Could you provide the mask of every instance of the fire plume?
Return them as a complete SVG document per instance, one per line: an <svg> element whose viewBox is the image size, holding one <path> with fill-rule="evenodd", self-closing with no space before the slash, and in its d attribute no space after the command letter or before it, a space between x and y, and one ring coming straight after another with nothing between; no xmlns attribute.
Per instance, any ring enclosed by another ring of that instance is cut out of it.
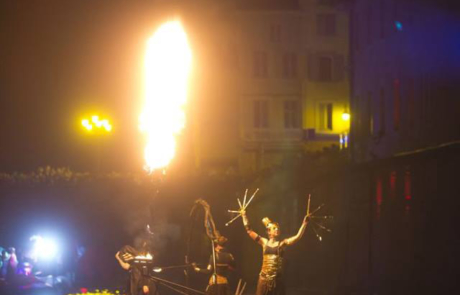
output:
<svg viewBox="0 0 460 295"><path fill-rule="evenodd" d="M175 155L176 149L176 139L185 125L186 118L185 109L192 56L185 31L179 21L169 21L159 27L152 37L148 40L145 59L145 98L144 107L140 117L140 129L146 136L146 144L144 152L145 164L145 169L150 172L159 169L165 169Z"/></svg>

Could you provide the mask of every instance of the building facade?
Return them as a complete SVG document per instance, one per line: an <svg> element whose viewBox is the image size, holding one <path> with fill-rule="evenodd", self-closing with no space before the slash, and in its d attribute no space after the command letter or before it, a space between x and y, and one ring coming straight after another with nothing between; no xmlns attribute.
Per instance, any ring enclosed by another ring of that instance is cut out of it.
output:
<svg viewBox="0 0 460 295"><path fill-rule="evenodd" d="M201 135L195 137L195 144L200 147L195 154L198 168L231 169L245 174L276 166L304 151L319 151L327 147L345 147L349 130L348 23L347 11L327 1L305 0L301 1L246 1L217 10L213 29L209 33L218 57L208 81L213 81L207 86L213 90L206 95L208 103L201 108L212 119L197 126Z"/></svg>
<svg viewBox="0 0 460 295"><path fill-rule="evenodd" d="M350 151L355 168L347 180L350 214L348 218L348 234L345 285L353 292L372 294L432 294L457 290L458 284L452 268L460 262L460 257L455 249L460 239L448 233L458 230L455 225L456 215L454 208L458 208L458 186L457 182L460 144L460 71L460 43L456 37L460 31L458 4L446 1L356 0L351 4L351 61L352 65L351 92L351 113L352 117Z"/></svg>
<svg viewBox="0 0 460 295"><path fill-rule="evenodd" d="M363 1L357 0L354 5L352 21L353 83L352 107L353 117L353 157L358 162L390 157L396 154L439 145L460 139L459 108L458 96L460 89L455 82L459 80L459 43L455 36L459 27L457 20L458 12L450 11L442 5L443 1L403 1L383 0Z"/></svg>

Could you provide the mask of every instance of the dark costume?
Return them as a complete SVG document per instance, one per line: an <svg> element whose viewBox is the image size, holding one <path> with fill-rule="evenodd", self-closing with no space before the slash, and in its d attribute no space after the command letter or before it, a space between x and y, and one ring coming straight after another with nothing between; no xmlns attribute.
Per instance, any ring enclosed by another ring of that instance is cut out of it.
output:
<svg viewBox="0 0 460 295"><path fill-rule="evenodd" d="M210 295L230 295L231 293L229 289L228 280L229 271L235 268L234 257L229 253L222 250L217 252L216 253L216 272L217 276L215 280L213 275L209 280L209 284L205 292ZM213 273L213 258L211 254L209 265L211 265L211 269L201 270L201 272L206 273Z"/></svg>
<svg viewBox="0 0 460 295"><path fill-rule="evenodd" d="M277 246L273 247L267 245L263 247L263 262L261 271L259 277L257 288L256 295L285 295L285 288L283 279L282 275L283 271L283 258L285 246L285 243L279 242Z"/></svg>
<svg viewBox="0 0 460 295"><path fill-rule="evenodd" d="M149 290L149 295L157 295L159 294L157 286L153 281L148 279L147 274L142 274L143 270L139 267L128 261L130 264L129 273L130 271L130 276L127 290L129 295L138 295L143 294L143 286L148 286ZM120 253L128 253L135 257L141 254L134 248L130 246L124 246L120 251Z"/></svg>

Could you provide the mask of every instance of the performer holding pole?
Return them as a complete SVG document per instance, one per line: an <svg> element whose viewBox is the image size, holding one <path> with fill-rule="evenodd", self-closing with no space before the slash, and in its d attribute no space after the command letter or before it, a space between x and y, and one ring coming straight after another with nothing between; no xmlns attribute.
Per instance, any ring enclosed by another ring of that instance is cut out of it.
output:
<svg viewBox="0 0 460 295"><path fill-rule="evenodd" d="M258 281L256 295L285 295L285 288L282 273L283 254L287 246L293 245L295 243L300 240L304 233L308 223L310 215L306 215L298 232L295 236L279 241L280 228L278 223L272 221L266 217L261 220L267 229L268 239L260 236L251 229L245 210L242 210L241 213L243 221L243 224L249 236L255 241L263 247L263 262Z"/></svg>
<svg viewBox="0 0 460 295"><path fill-rule="evenodd" d="M211 255L208 265L206 269L202 269L198 267L195 263L192 264L195 271L202 273L209 274L213 273L209 280L209 284L206 290L206 294L213 295L230 295L228 280L229 271L233 271L235 267L234 263L235 264L233 255L227 252L224 246L228 239L221 235L219 235L215 242L214 255Z"/></svg>

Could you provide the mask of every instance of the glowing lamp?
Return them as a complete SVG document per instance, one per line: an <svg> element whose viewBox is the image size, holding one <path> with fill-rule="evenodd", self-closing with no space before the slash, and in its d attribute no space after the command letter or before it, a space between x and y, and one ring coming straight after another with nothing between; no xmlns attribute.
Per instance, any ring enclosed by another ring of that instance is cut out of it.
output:
<svg viewBox="0 0 460 295"><path fill-rule="evenodd" d="M32 252L34 257L36 257L40 259L49 260L55 258L58 252L58 248L56 243L53 240L44 238L38 235L33 235L30 239L34 244L33 243L33 248Z"/></svg>
<svg viewBox="0 0 460 295"><path fill-rule="evenodd" d="M344 112L343 114L342 112L342 119L345 121L349 121L350 119L350 114L348 112Z"/></svg>
<svg viewBox="0 0 460 295"><path fill-rule="evenodd" d="M92 131L95 129L101 129L107 132L111 132L112 130L112 126L109 121L108 119L102 119L97 115L93 115L90 120L86 118L81 121L81 125L83 126L86 131Z"/></svg>
<svg viewBox="0 0 460 295"><path fill-rule="evenodd" d="M82 126L87 130L90 131L94 128L93 127L89 121L88 119L83 119L81 122Z"/></svg>

